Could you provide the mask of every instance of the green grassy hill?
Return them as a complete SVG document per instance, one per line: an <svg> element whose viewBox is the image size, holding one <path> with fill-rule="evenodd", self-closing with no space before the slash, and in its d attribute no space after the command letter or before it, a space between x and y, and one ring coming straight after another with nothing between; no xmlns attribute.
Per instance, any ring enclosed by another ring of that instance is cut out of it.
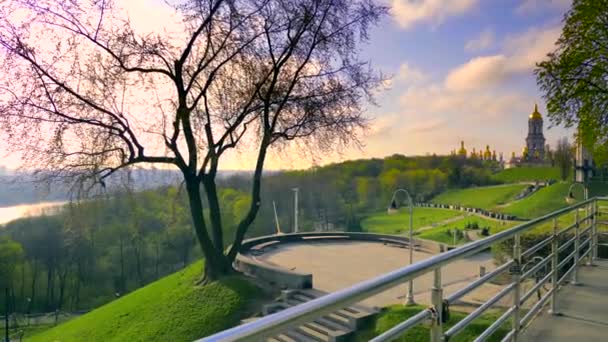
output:
<svg viewBox="0 0 608 342"><path fill-rule="evenodd" d="M146 286L77 318L34 336L26 341L39 342L104 341L191 341L231 327L239 323L241 319L251 314L262 294L261 290L242 277L235 276L203 286L194 285L200 274L203 262L198 262L185 269Z"/></svg>
<svg viewBox="0 0 608 342"><path fill-rule="evenodd" d="M473 207L482 208L490 210L499 205L506 203L515 199L515 197L528 185L520 184L511 184L507 185L503 185L482 187L478 187L463 189L458 189L448 190L440 194L431 200L435 203L458 205L469 207Z"/></svg>
<svg viewBox="0 0 608 342"><path fill-rule="evenodd" d="M541 189L537 192L519 201L514 202L507 206L500 208L499 211L518 216L516 217L531 219L551 212L568 205L565 198L568 194L568 189L572 183L566 182L560 182ZM593 182L589 184L589 197L608 195L608 183ZM576 199L583 199L582 189L579 185L573 188L574 195Z"/></svg>
<svg viewBox="0 0 608 342"><path fill-rule="evenodd" d="M408 231L409 227L409 210L403 207L398 213L392 214L385 212L379 212L368 217L361 221L361 227L363 231L385 234L400 234ZM453 217L462 215L462 212L447 209L425 208L414 208L413 223L414 229L431 225L438 222L444 221Z"/></svg>
<svg viewBox="0 0 608 342"><path fill-rule="evenodd" d="M559 168L555 167L520 167L516 168L512 168L503 170L494 175L493 178L504 183L512 183L530 181L544 181L550 179L557 180L561 179Z"/></svg>
<svg viewBox="0 0 608 342"><path fill-rule="evenodd" d="M417 237L424 239L431 240L451 245L454 244L453 229L458 229L463 231L467 223L472 224L476 222L480 230L485 227L489 228L490 232L500 231L514 226L520 222L506 221L500 221L481 217L473 215L461 219L444 224L428 230L422 231ZM456 241L456 245L469 242L467 239L461 238Z"/></svg>

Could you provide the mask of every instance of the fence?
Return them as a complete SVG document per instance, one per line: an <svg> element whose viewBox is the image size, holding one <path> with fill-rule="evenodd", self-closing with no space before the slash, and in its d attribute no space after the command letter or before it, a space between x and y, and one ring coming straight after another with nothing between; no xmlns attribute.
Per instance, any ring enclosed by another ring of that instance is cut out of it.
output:
<svg viewBox="0 0 608 342"><path fill-rule="evenodd" d="M502 326L510 322L511 328L502 341L514 340L548 302L555 313L559 286L568 280L573 283L578 282L578 269L582 260L586 259L591 264L596 257L598 241L597 222L598 204L608 198L593 198L519 225L481 240L475 241L416 263L319 298L237 327L232 328L198 341L257 341L280 333L294 326L306 323L324 315L351 305L393 287L430 272L434 272L434 284L431 290L431 306L373 339L374 342L389 341L404 334L408 329L426 322L430 322L430 337L433 342L446 340L463 331L471 322L508 295L512 297L512 303L496 321L477 337L476 341L484 341ZM443 268L456 261L507 240L512 241L512 256L506 262L447 297L443 293L441 277ZM444 315L451 304L498 276L506 273L510 274L511 282L448 330L443 327ZM552 235L523 251L520 237L544 224L552 224ZM536 276L539 270L549 267L549 271L530 289L523 293L522 282ZM531 302L540 289L548 284L552 286L527 310L522 310L522 305ZM573 214L573 221L560 228L558 218L568 219ZM531 260L538 260L534 265L524 271L524 265ZM550 247L550 253L540 253Z"/></svg>

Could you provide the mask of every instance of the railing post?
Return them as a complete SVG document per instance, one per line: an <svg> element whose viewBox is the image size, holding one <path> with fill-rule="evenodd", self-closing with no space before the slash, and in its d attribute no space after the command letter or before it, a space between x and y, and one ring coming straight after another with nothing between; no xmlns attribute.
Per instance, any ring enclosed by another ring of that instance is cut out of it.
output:
<svg viewBox="0 0 608 342"><path fill-rule="evenodd" d="M593 262L594 230L594 219L593 217L595 200L587 205L587 218L585 228L589 233L589 240L587 256L587 261L586 266L593 266Z"/></svg>
<svg viewBox="0 0 608 342"><path fill-rule="evenodd" d="M572 274L571 285L579 285L578 278L578 271L580 252L580 223L579 210L577 207L575 214L575 231L574 252L574 256L573 261L574 261Z"/></svg>
<svg viewBox="0 0 608 342"><path fill-rule="evenodd" d="M559 258L558 251L559 247L558 224L557 218L553 218L553 237L551 245L552 261L551 260L552 277L552 281L553 291L551 297L551 303L549 313L554 315L558 315L557 306L557 293L559 286L558 282L559 278L559 269L558 271Z"/></svg>
<svg viewBox="0 0 608 342"><path fill-rule="evenodd" d="M599 213L598 204L598 200L597 198L593 201L593 205L592 209L593 211L592 226L592 249L590 254L592 255L591 259L592 263L597 259L598 247L598 242L597 221L598 211Z"/></svg>
<svg viewBox="0 0 608 342"><path fill-rule="evenodd" d="M432 304L435 310L435 316L432 323L430 331L430 342L439 342L443 341L443 329L442 325L443 319L442 315L443 311L443 293L441 275L441 268L436 268L434 271L434 285L432 289L431 298Z"/></svg>
<svg viewBox="0 0 608 342"><path fill-rule="evenodd" d="M514 238L513 255L513 259L515 262L510 271L514 285L513 294L513 307L512 326L513 334L512 341L517 342L520 329L520 317L521 285L520 280L522 260L521 259L521 238L520 234L516 234Z"/></svg>

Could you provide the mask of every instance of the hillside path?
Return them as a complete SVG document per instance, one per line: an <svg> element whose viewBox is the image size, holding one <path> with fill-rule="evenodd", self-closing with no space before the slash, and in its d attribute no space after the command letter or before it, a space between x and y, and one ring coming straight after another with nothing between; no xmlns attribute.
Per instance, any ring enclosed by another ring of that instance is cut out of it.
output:
<svg viewBox="0 0 608 342"><path fill-rule="evenodd" d="M459 216L454 217L441 221L437 222L433 224L421 227L417 229L414 230L417 232L421 232L435 228L439 226L451 223L465 218L469 215L461 215ZM406 232L399 235L407 236L410 232Z"/></svg>

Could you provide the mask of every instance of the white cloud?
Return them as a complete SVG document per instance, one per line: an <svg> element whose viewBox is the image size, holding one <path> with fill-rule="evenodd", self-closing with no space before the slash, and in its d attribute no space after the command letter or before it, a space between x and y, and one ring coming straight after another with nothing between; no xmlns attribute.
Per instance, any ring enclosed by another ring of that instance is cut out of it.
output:
<svg viewBox="0 0 608 342"><path fill-rule="evenodd" d="M531 13L549 10L559 10L564 11L568 9L572 2L572 0L523 0L520 5L516 8L515 12L521 15L526 15Z"/></svg>
<svg viewBox="0 0 608 342"><path fill-rule="evenodd" d="M462 90L468 90L497 84L503 81L510 73L510 69L509 60L503 55L488 56L476 57L449 72L445 80L445 87L453 91Z"/></svg>
<svg viewBox="0 0 608 342"><path fill-rule="evenodd" d="M416 133L423 133L436 131L438 129L443 127L447 124L447 120L443 118L434 118L432 119L413 123L407 128L409 132Z"/></svg>
<svg viewBox="0 0 608 342"><path fill-rule="evenodd" d="M545 59L547 54L555 49L555 44L560 36L562 29L561 25L544 29L536 28L532 28L521 34L508 36L505 40L503 50L510 55L509 59L511 60L512 67L517 71L530 71L534 68L536 63Z"/></svg>
<svg viewBox="0 0 608 342"><path fill-rule="evenodd" d="M411 84L421 83L426 81L430 78L424 72L411 66L407 63L403 63L400 67L396 79L397 81L406 83Z"/></svg>
<svg viewBox="0 0 608 342"><path fill-rule="evenodd" d="M414 24L424 22L429 22L435 25L441 24L447 17L461 15L469 11L477 4L478 0L392 0L392 11L395 19L402 28L411 28Z"/></svg>
<svg viewBox="0 0 608 342"><path fill-rule="evenodd" d="M502 91L491 87L483 90L473 89L465 91L460 90L456 91L440 85L436 84L430 86L410 88L400 98L401 105L405 110L421 120L428 120L428 118L434 118L438 115L452 116L457 115L461 122L475 123L479 120L491 120L511 115L515 113L527 113L530 109L530 103L534 103L534 96L514 91Z"/></svg>
<svg viewBox="0 0 608 342"><path fill-rule="evenodd" d="M467 62L455 68L449 72L445 80L445 86L452 90L466 90L500 84L519 74L530 73L538 62L542 61L553 49L561 31L561 27L553 27L544 29L534 28L520 34L508 36L504 42L501 54L474 57Z"/></svg>
<svg viewBox="0 0 608 342"><path fill-rule="evenodd" d="M469 41L465 44L465 51L475 52L487 49L493 45L495 38L494 31L490 29L486 29L480 33L479 37L476 38Z"/></svg>

